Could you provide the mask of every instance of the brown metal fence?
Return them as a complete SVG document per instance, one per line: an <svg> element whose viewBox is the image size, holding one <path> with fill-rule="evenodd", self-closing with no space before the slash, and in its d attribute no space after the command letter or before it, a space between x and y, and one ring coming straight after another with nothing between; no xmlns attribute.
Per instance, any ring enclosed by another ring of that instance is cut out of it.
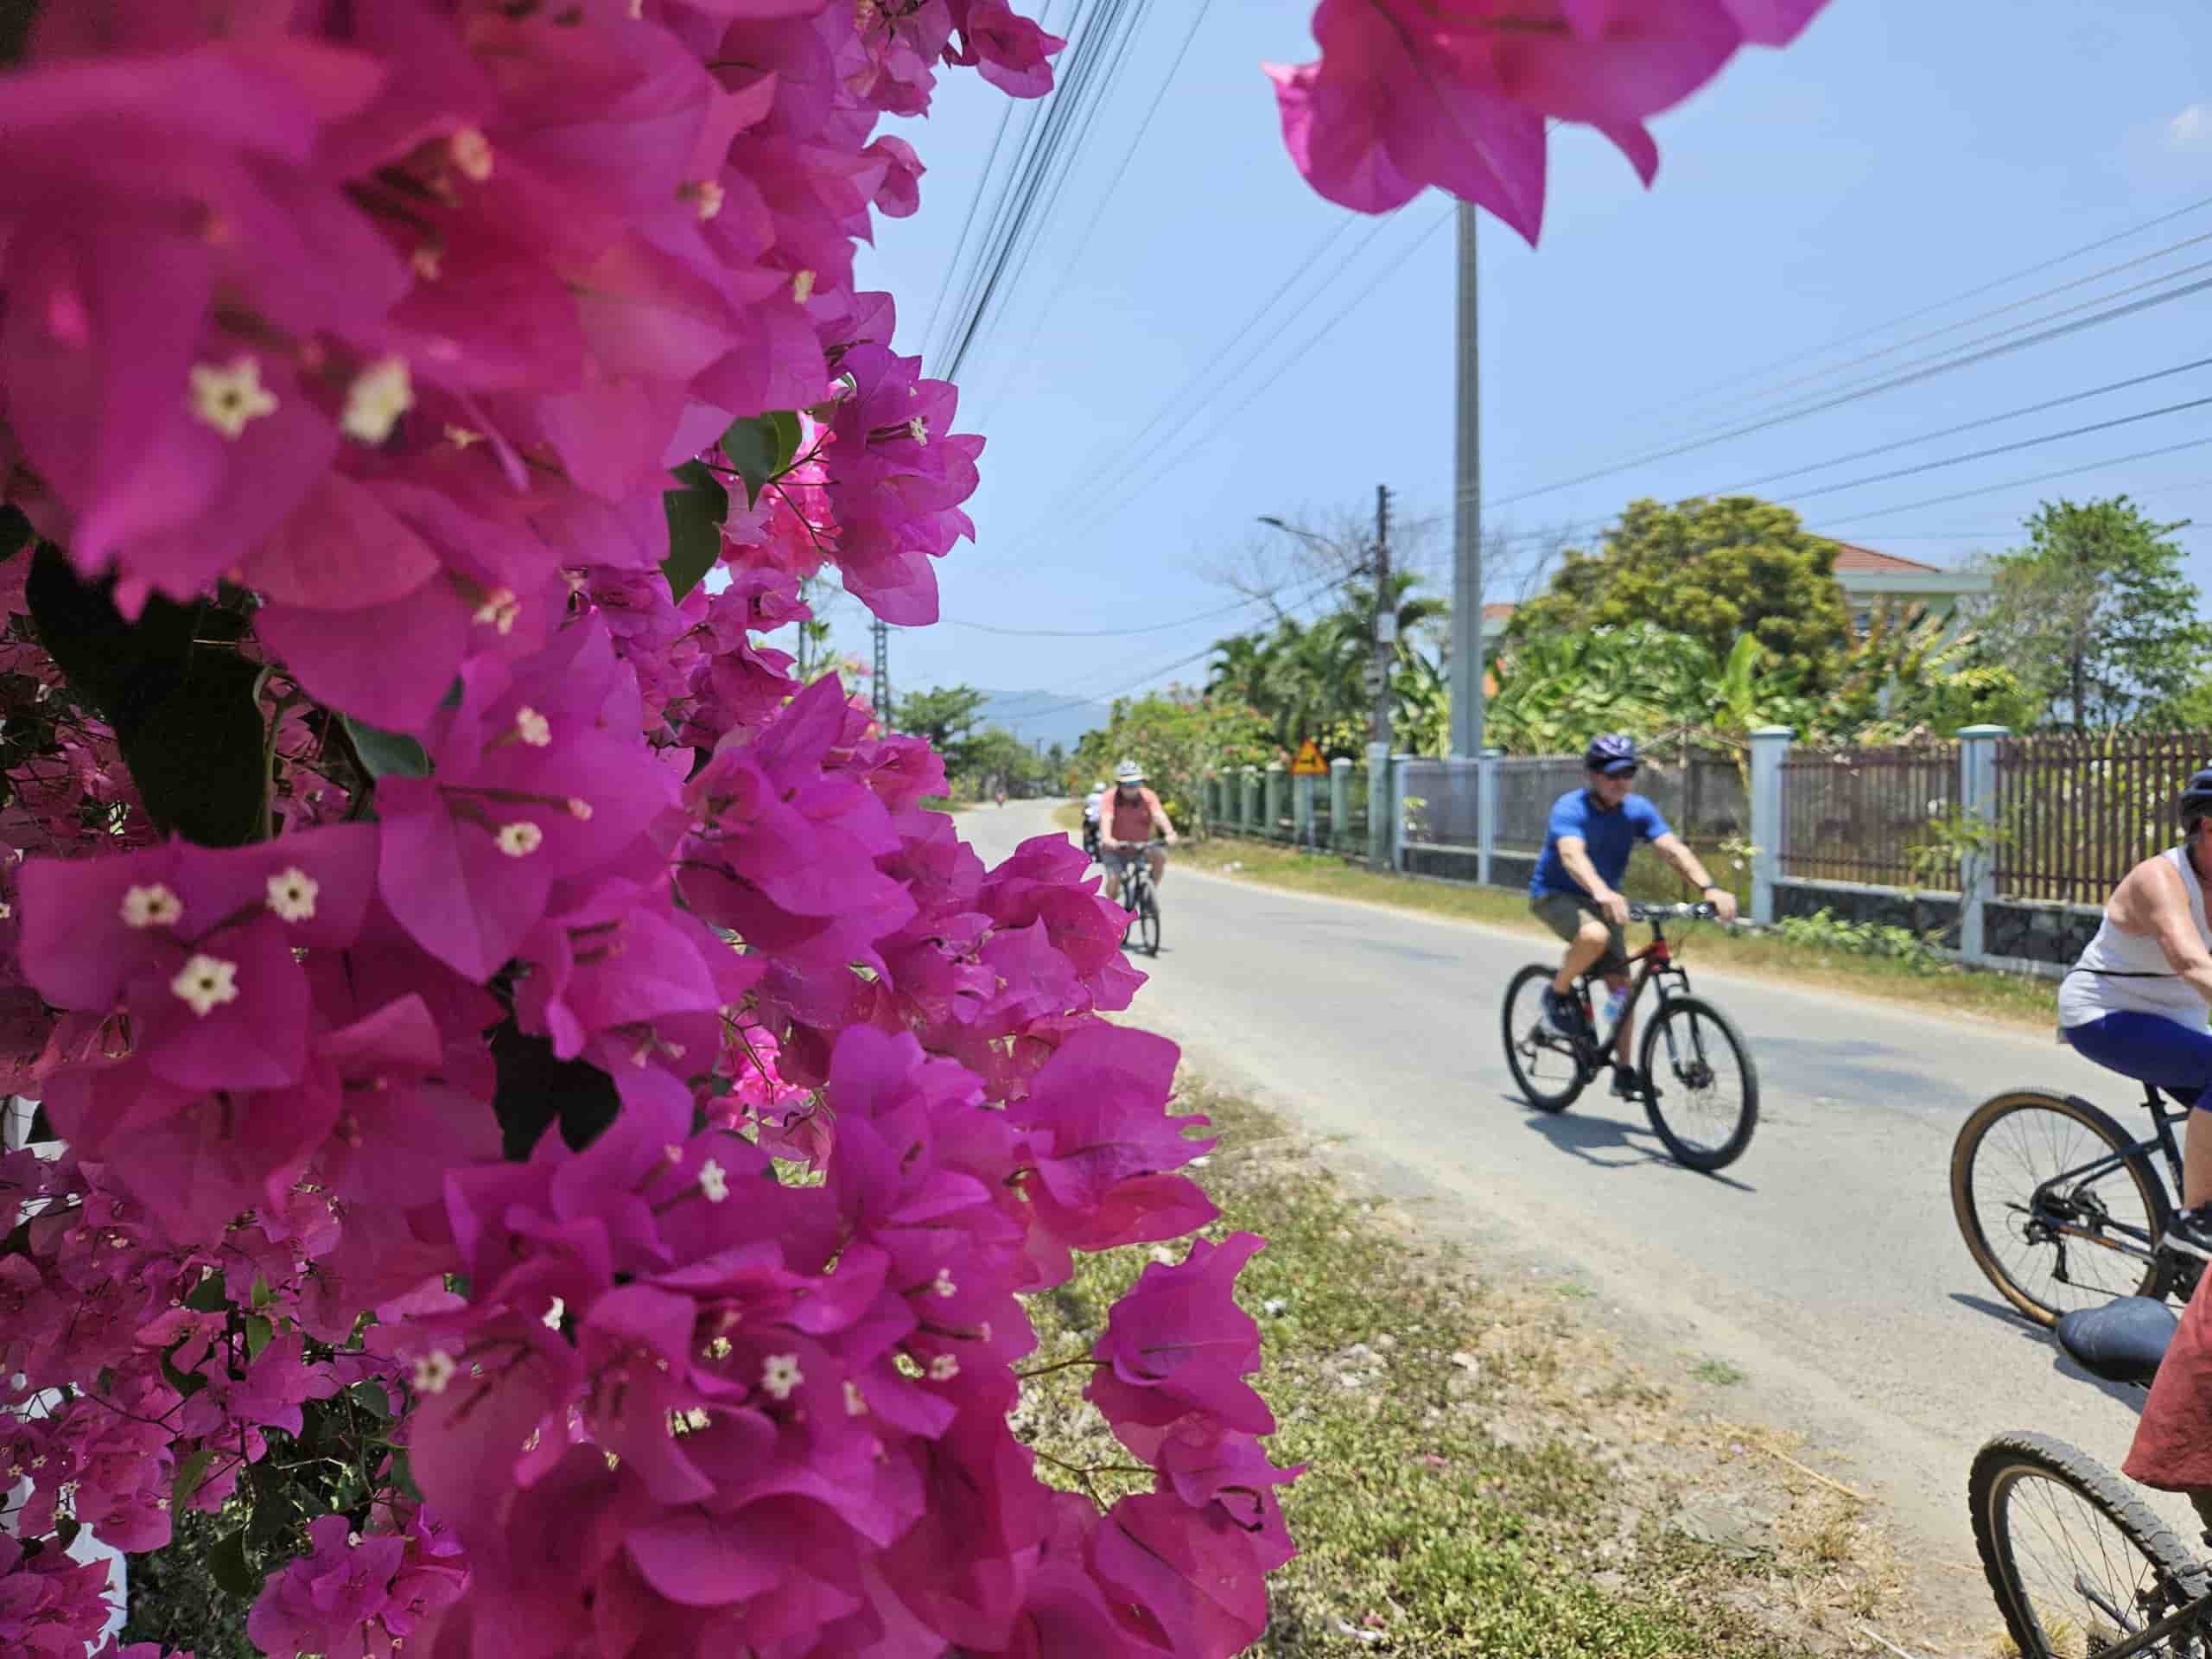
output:
<svg viewBox="0 0 2212 1659"><path fill-rule="evenodd" d="M1916 854L1936 839L1936 824L1953 813L1959 786L1960 766L1958 746L1947 743L1823 750L1809 747L1793 748L1783 761L1782 874L1787 878L1900 887L1948 887L1956 882L1949 869Z"/></svg>
<svg viewBox="0 0 2212 1659"><path fill-rule="evenodd" d="M2212 733L2015 736L1998 741L1995 759L1994 892L2001 896L2100 905L2135 862L2178 841L2177 801L2184 780L2212 754Z"/></svg>

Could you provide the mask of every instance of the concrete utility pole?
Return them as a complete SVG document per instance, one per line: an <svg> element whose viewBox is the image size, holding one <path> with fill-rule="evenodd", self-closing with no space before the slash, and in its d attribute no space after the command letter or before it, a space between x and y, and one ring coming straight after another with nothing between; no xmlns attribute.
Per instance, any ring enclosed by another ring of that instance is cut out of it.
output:
<svg viewBox="0 0 2212 1659"><path fill-rule="evenodd" d="M1395 656L1395 609L1390 596L1389 522L1390 493L1388 485L1377 485L1376 526L1372 563L1376 588L1371 643L1374 741L1388 751L1392 741L1390 668Z"/></svg>
<svg viewBox="0 0 2212 1659"><path fill-rule="evenodd" d="M1484 717L1484 682L1481 541L1476 207L1462 201L1458 208L1456 478L1451 674L1451 753L1455 758L1473 759L1482 753Z"/></svg>
<svg viewBox="0 0 2212 1659"><path fill-rule="evenodd" d="M872 628L874 652L873 671L874 683L874 708L878 723L887 733L892 729L893 718L891 693L888 671L888 625L880 618L874 620Z"/></svg>

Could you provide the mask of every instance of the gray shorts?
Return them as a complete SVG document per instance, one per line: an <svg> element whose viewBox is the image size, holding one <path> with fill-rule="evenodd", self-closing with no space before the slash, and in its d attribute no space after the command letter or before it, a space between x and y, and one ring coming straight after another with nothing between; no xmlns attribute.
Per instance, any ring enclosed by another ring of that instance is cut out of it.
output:
<svg viewBox="0 0 2212 1659"><path fill-rule="evenodd" d="M1126 848L1108 849L1102 847L1098 854L1097 861L1109 875L1117 878L1127 869L1134 867L1145 859L1147 854L1141 849L1133 849Z"/></svg>
<svg viewBox="0 0 2212 1659"><path fill-rule="evenodd" d="M1605 920L1595 901L1582 893L1547 893L1531 899L1531 912L1564 940L1573 943L1587 917ZM1599 959L1593 970L1604 977L1626 973L1629 966L1624 929L1607 920L1609 943L1605 952Z"/></svg>

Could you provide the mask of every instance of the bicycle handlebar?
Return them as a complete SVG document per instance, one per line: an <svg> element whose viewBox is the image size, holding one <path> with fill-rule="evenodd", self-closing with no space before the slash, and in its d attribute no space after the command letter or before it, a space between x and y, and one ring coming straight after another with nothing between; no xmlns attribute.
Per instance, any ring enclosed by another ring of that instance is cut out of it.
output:
<svg viewBox="0 0 2212 1659"><path fill-rule="evenodd" d="M1631 923L1647 923L1665 920L1713 919L1718 915L1717 907L1708 902L1663 905L1631 904L1628 912Z"/></svg>

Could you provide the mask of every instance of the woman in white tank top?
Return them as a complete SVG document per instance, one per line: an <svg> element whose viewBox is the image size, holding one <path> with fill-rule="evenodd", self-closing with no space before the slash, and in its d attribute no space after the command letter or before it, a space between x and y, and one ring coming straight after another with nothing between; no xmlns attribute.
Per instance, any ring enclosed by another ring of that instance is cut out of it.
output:
<svg viewBox="0 0 2212 1659"><path fill-rule="evenodd" d="M2193 1106L2184 1133L2183 1209L2164 1237L2165 1244L2212 1262L2212 1130L2201 1127L2212 1098L2212 921L2208 921L2207 887L2212 874L2212 767L2197 772L2182 797L2185 842L2138 864L2113 891L2098 931L2062 984L2058 1001L2060 1040L2115 1073L2154 1084Z"/></svg>

